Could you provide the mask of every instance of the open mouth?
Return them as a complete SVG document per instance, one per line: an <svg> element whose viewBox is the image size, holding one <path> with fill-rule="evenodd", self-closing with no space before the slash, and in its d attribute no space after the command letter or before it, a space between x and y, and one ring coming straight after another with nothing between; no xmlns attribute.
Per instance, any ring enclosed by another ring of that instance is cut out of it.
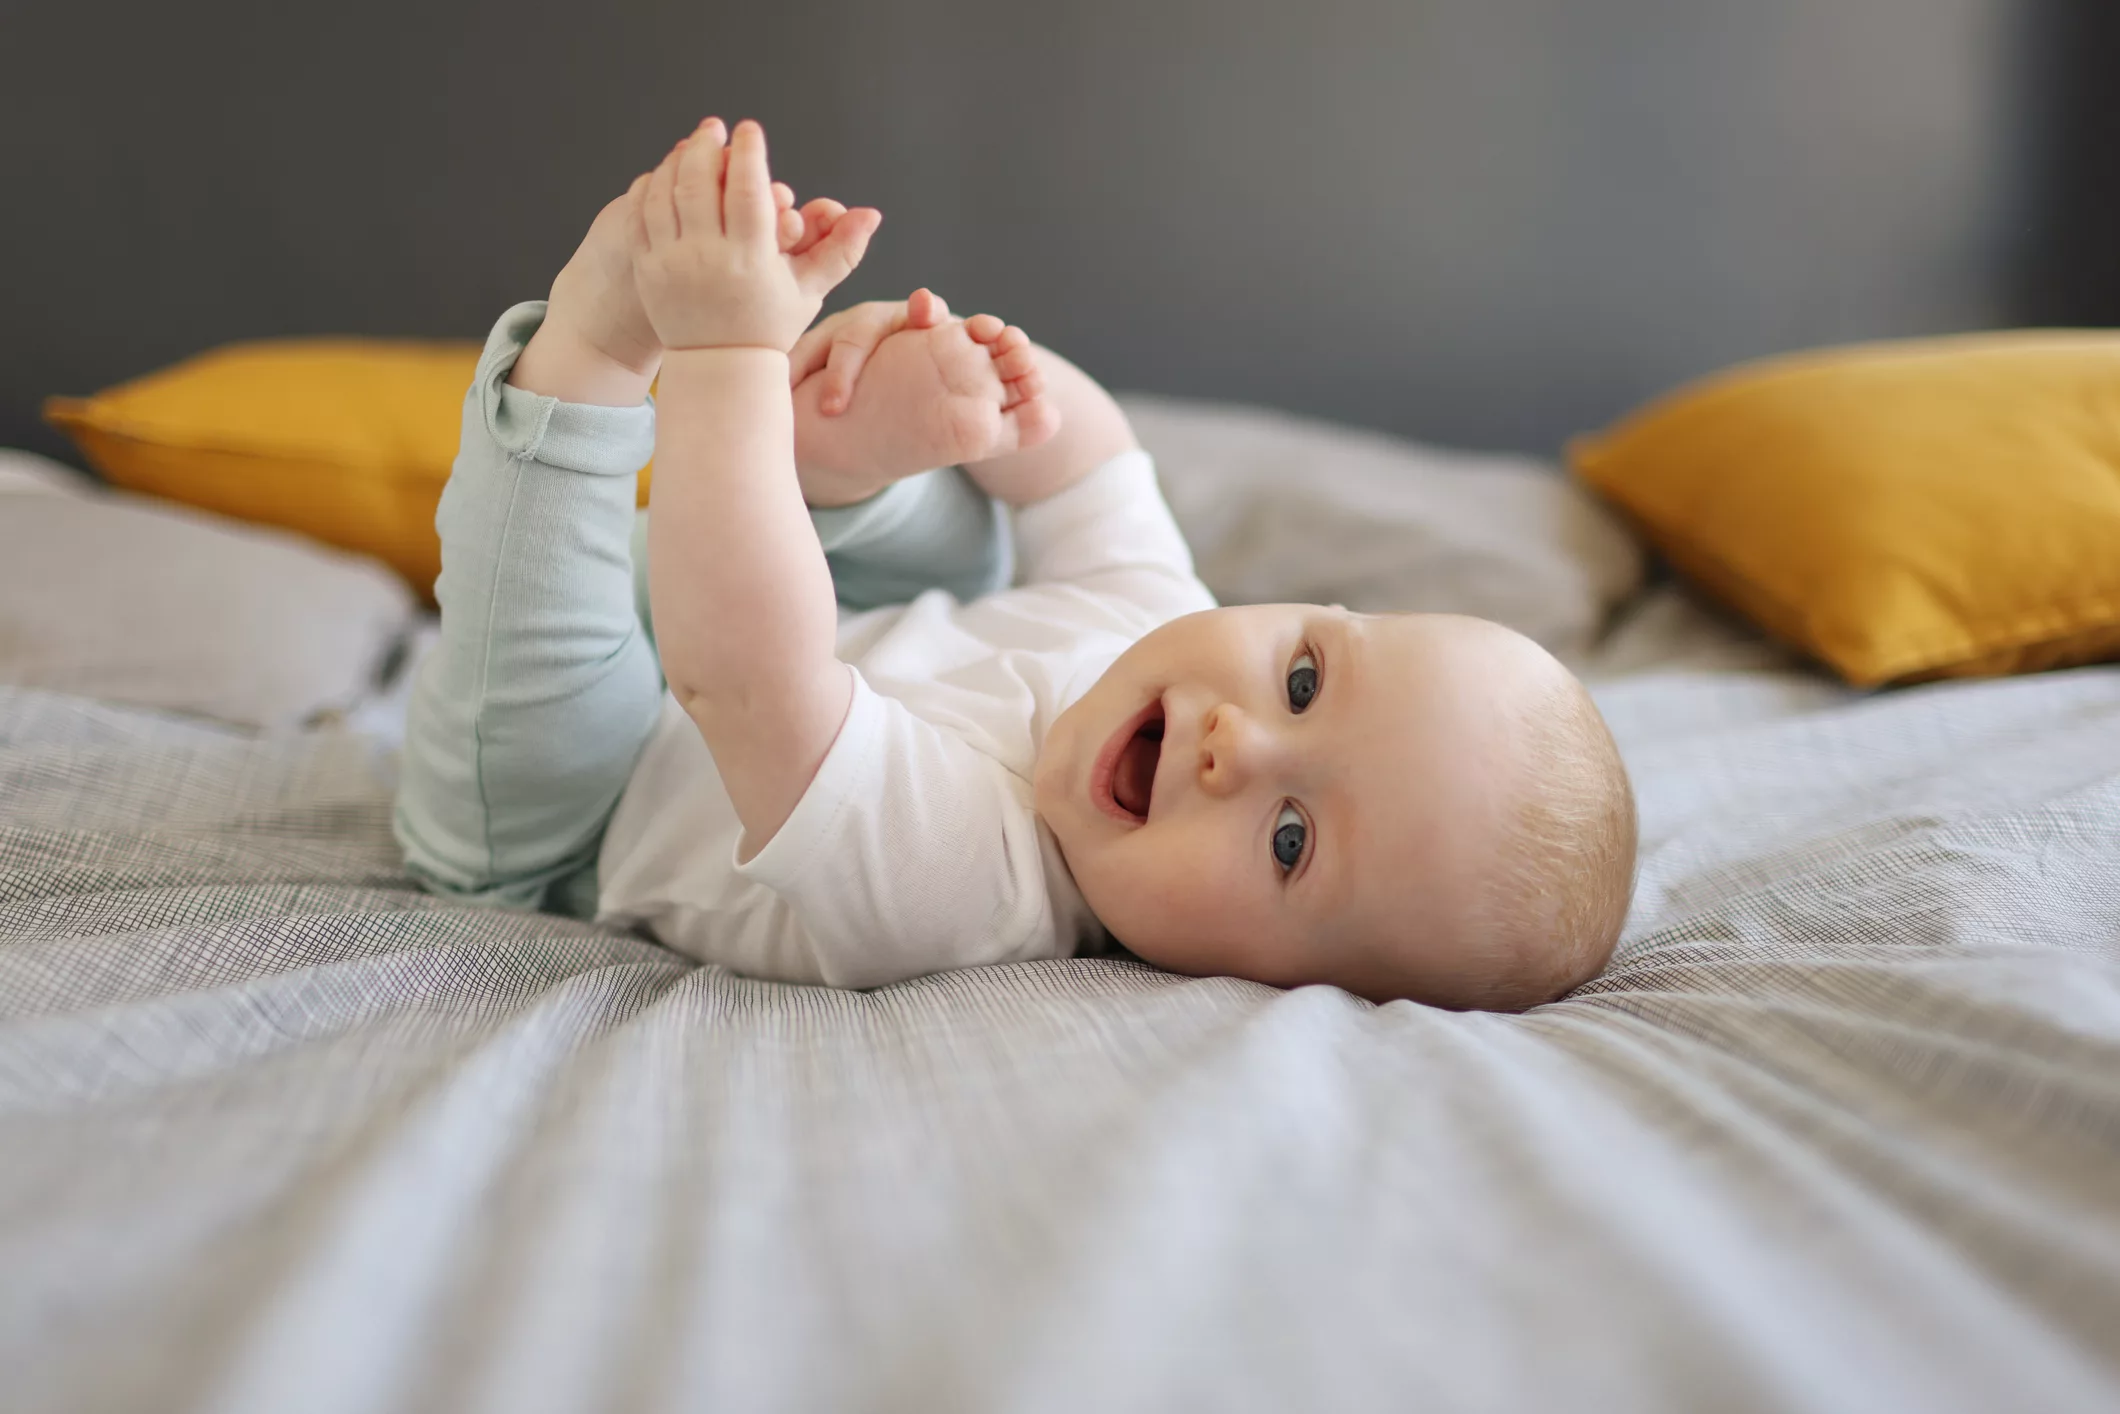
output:
<svg viewBox="0 0 2120 1414"><path fill-rule="evenodd" d="M1155 776L1160 759L1165 717L1160 697L1119 727L1100 752L1093 771L1092 794L1100 809L1132 825L1145 823L1150 812Z"/></svg>

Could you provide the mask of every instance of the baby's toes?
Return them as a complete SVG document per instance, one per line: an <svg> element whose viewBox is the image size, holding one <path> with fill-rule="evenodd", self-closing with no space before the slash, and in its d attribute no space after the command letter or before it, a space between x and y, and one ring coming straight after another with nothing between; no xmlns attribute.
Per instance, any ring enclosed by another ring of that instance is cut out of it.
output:
<svg viewBox="0 0 2120 1414"><path fill-rule="evenodd" d="M997 375L1005 381L1012 382L1038 372L1038 366L1034 348L1026 333L1015 326L1008 326L1002 335L987 346Z"/></svg>
<svg viewBox="0 0 2120 1414"><path fill-rule="evenodd" d="M1002 408L1004 412L1012 411L1024 402L1042 396L1045 386L1042 374L1034 373L1024 378L1010 381L1004 384Z"/></svg>
<svg viewBox="0 0 2120 1414"><path fill-rule="evenodd" d="M1005 333L1008 327L1004 321L990 314L981 313L970 316L964 323L964 330L973 340L983 345L991 344Z"/></svg>
<svg viewBox="0 0 2120 1414"><path fill-rule="evenodd" d="M1061 425L1061 415L1057 405L1039 394L1021 401L1007 411L1007 420L1013 425L1015 446L1019 450L1031 448L1047 441L1057 433Z"/></svg>

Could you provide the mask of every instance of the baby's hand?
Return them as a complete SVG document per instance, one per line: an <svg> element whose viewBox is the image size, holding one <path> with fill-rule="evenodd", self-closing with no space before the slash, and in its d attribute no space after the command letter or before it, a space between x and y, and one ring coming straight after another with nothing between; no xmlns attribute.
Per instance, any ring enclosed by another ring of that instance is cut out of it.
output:
<svg viewBox="0 0 2120 1414"><path fill-rule="evenodd" d="M763 129L750 119L740 123L725 147L721 121L711 118L677 146L649 178L640 199L640 222L634 236L633 272L643 308L664 348L755 347L787 352L815 317L825 295L855 269L882 217L872 209L858 208L838 216L821 238L783 250L781 217L769 173Z"/></svg>
<svg viewBox="0 0 2120 1414"><path fill-rule="evenodd" d="M614 368L652 380L663 350L640 302L633 275L633 233L641 222L640 205L652 174L642 174L626 191L605 206L551 288L542 338L571 338L589 357L606 361ZM824 198L797 209L793 189L777 181L772 187L779 221L778 238L783 251L794 254L818 242L846 212L842 205Z"/></svg>
<svg viewBox="0 0 2120 1414"><path fill-rule="evenodd" d="M815 377L818 410L827 418L843 412L850 401L862 367L881 341L902 330L934 328L950 318L946 302L923 287L904 301L868 301L836 312L810 327L790 350L790 383L796 388Z"/></svg>
<svg viewBox="0 0 2120 1414"><path fill-rule="evenodd" d="M903 304L882 302L858 306L815 327L790 354L797 468L805 498L813 507L845 504L871 496L899 478L942 465L971 465L1045 441L1059 428L1059 412L1043 397L1044 379L1028 335L988 314L953 320L944 301L923 288Z"/></svg>

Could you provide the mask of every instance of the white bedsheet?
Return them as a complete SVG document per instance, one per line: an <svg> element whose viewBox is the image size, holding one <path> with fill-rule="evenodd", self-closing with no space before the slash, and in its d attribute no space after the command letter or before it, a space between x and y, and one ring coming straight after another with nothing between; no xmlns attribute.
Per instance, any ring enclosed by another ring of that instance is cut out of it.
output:
<svg viewBox="0 0 2120 1414"><path fill-rule="evenodd" d="M350 730L262 740L43 693L0 692L0 1396L8 1410L1124 1410L2107 1411L2120 1393L2120 669L1859 696L1821 680L1663 589L1582 658L1635 771L1645 821L1642 888L1608 975L1527 1016L1460 1015L1082 960L974 970L860 995L753 983L569 920L449 908L407 885L388 834L388 741Z"/></svg>

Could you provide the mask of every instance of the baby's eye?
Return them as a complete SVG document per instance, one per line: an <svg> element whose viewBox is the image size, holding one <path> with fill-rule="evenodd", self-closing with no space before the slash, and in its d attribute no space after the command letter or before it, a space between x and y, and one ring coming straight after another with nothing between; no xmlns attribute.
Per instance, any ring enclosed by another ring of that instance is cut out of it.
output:
<svg viewBox="0 0 2120 1414"><path fill-rule="evenodd" d="M1301 814L1291 805L1284 804L1276 820L1272 841L1272 852L1276 863L1284 875L1291 871L1302 859L1307 842L1307 826Z"/></svg>
<svg viewBox="0 0 2120 1414"><path fill-rule="evenodd" d="M1307 650L1299 656L1290 667L1287 677L1288 698L1292 711L1299 714L1308 707L1316 695L1318 687L1318 669L1313 657Z"/></svg>

